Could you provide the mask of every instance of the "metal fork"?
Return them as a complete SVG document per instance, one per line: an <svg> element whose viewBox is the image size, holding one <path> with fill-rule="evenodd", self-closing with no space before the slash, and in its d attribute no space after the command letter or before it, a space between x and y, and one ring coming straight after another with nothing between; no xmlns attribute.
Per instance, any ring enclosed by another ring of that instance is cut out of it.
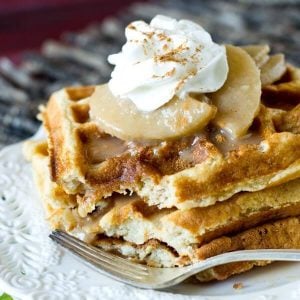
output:
<svg viewBox="0 0 300 300"><path fill-rule="evenodd" d="M230 252L218 255L193 264L185 267L163 268L155 268L132 262L126 259L104 251L96 247L88 245L82 241L62 231L57 230L50 233L50 238L69 250L70 252L83 259L82 262L87 264L100 273L116 280L136 287L148 289L160 289L176 285L189 277L207 269L232 262L238 262L255 260L280 261L300 261L300 250L279 250L275 249L261 250L246 250Z"/></svg>

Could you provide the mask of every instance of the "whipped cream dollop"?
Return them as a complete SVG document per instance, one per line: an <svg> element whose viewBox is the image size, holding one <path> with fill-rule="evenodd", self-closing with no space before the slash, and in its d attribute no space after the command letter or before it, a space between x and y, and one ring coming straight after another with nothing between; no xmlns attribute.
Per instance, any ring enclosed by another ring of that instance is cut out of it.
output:
<svg viewBox="0 0 300 300"><path fill-rule="evenodd" d="M209 33L199 25L191 21L185 20L178 21L169 17L158 15L148 24L143 21L135 21L128 25L125 31L127 41L122 48L122 52L108 56L108 61L115 66L109 82L109 87L114 96L122 98L128 98L142 111L150 112L162 106L176 96L184 99L189 92L202 93L213 92L221 88L227 78L228 67L225 47L214 43Z"/></svg>

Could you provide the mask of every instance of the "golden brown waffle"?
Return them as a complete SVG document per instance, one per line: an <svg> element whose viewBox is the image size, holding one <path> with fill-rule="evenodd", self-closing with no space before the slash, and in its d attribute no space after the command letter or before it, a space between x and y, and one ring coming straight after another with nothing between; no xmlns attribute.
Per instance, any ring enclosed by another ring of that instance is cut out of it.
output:
<svg viewBox="0 0 300 300"><path fill-rule="evenodd" d="M273 248L300 248L299 228L300 200L300 71L292 66L284 67L285 73L275 84L265 73L260 110L246 136L232 141L222 130L211 124L200 133L175 140L147 142L143 141L123 141L104 132L90 114L90 99L95 87L66 88L54 93L46 107L42 109L41 115L48 137L47 141L29 142L25 148L27 158L32 161L36 182L43 200L48 220L53 228L62 229L92 244L152 266L167 267L186 265L225 252L244 249ZM225 279L230 276L270 262L244 262L217 267L196 275L199 280ZM267 56L267 61L273 60Z"/></svg>
<svg viewBox="0 0 300 300"><path fill-rule="evenodd" d="M300 249L300 217L293 217L280 220L249 229L233 236L224 236L214 240L196 249L195 252L200 260L231 251L254 249ZM163 261L162 258L167 258L168 266L184 265L191 262L186 259L180 259L170 251L167 250L165 245L152 240L140 246L120 240L112 239L100 239L95 241L95 245L103 248L108 251L114 251L118 253L145 263L155 266L161 266ZM197 274L196 277L199 281L204 282L215 280L224 280L231 276L250 270L256 266L264 266L272 262L270 261L250 261L246 262L231 263L212 268ZM158 252L162 249L162 253Z"/></svg>
<svg viewBox="0 0 300 300"><path fill-rule="evenodd" d="M260 225L269 221L300 215L300 178L282 185L251 193L239 193L227 201L218 203L212 206L185 210L167 209L160 210L155 207L150 207L138 197L126 197L114 196L109 199L106 206L99 207L93 212L83 218L78 215L77 206L72 195L68 195L55 183L51 181L48 167L47 142L28 142L26 149L27 157L32 161L35 175L35 179L45 206L48 218L53 228L65 230L95 245L134 259L152 266L167 267L185 265L212 256L229 251L244 249L300 247L300 242L298 235L294 237L295 228L300 227L298 218L291 218L276 222L272 225ZM224 279L233 274L248 270L257 265L264 265L265 263L248 262L218 267L198 275L199 280Z"/></svg>
<svg viewBox="0 0 300 300"><path fill-rule="evenodd" d="M173 141L167 141L156 144L125 142L105 134L89 116L89 97L93 91L93 87L67 88L53 94L42 114L43 120L48 133L48 140L52 178L56 182L68 193L77 195L80 216L85 216L95 209L96 205L114 192L122 193L135 192L146 199L150 205L157 205L161 208L176 207L182 209L212 205L218 201L222 201L241 191L255 191L286 182L300 176L300 130L299 126L300 112L299 96L295 101L294 88L292 101L286 93L286 103L292 106L290 110L270 108L279 104L274 96L269 107L262 105L260 112L253 125L249 137L234 143L219 138L220 134L213 128L209 128L205 133ZM297 85L298 79L289 82L265 87L263 95L267 99L266 103L270 103L270 94L282 93L282 86ZM108 154L107 147L115 150Z"/></svg>

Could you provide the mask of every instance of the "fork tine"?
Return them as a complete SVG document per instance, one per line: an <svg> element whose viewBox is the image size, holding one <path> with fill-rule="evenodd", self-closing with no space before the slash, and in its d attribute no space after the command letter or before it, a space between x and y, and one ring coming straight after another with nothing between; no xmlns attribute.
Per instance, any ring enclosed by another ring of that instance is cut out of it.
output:
<svg viewBox="0 0 300 300"><path fill-rule="evenodd" d="M96 251L99 249L93 249L87 245L83 243L78 243L77 239L67 235L62 235L58 234L54 239L64 246L66 246L66 244L70 247L72 247L77 250L82 252L85 256L86 257L94 259L102 263L104 263L108 265L112 268L120 269L123 272L134 275L147 275L146 271L142 270L138 270L131 267L132 263L131 264L131 265L120 262L115 260L115 256L110 257L106 255L107 256L102 256L102 251Z"/></svg>
<svg viewBox="0 0 300 300"><path fill-rule="evenodd" d="M102 265L105 265L109 272L113 271L113 272L123 276L126 275L130 277L140 278L144 276L148 275L147 268L146 270L142 269L136 269L131 267L136 264L125 261L127 264L122 263L124 262L115 261L115 256L109 257L106 255L105 257L100 254L100 252L93 249L83 243L78 243L78 239L65 235L56 234L56 235L53 234L49 236L63 246L66 247L73 252L101 267L101 268L105 267ZM90 251L90 250L94 250L95 251Z"/></svg>
<svg viewBox="0 0 300 300"><path fill-rule="evenodd" d="M120 268L120 265L118 269L115 266L108 263L107 262L93 256L89 256L89 254L79 248L74 247L73 245L68 242L62 241L64 240L60 238L62 237L57 237L51 236L51 238L75 255L83 259L82 262L89 265L90 266L95 267L98 272L103 272L107 275L120 280L120 278L124 280L130 281L135 280L133 281L138 281L144 278L144 274L139 274L131 273L127 270Z"/></svg>
<svg viewBox="0 0 300 300"><path fill-rule="evenodd" d="M84 259L83 262L86 263L91 264L99 269L114 275L115 276L122 277L124 278L137 280L142 278L143 274L138 274L134 272L130 272L130 270L122 268L122 267L119 263L118 267L113 261L102 260L102 258L101 257L97 257L93 255L74 244L67 241L62 237L54 237L52 236L51 238L61 245L65 248L66 248L74 254Z"/></svg>
<svg viewBox="0 0 300 300"><path fill-rule="evenodd" d="M52 232L52 235L64 237L66 240L79 244L90 253L94 253L97 257L99 256L104 257L110 260L113 259L117 263L124 264L131 268L132 269L134 269L147 272L147 267L143 265L128 261L128 260L116 255L109 253L94 246L90 245L88 245L84 242L77 238L70 235L63 231L57 230Z"/></svg>

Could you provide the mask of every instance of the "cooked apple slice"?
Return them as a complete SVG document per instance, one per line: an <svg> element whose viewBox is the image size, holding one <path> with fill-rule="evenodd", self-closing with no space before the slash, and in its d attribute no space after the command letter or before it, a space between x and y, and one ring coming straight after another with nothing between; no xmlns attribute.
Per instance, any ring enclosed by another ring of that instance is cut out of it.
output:
<svg viewBox="0 0 300 300"><path fill-rule="evenodd" d="M287 69L289 80L289 81L300 80L300 68L298 68L292 65L288 64L287 65Z"/></svg>
<svg viewBox="0 0 300 300"><path fill-rule="evenodd" d="M268 53L270 52L270 49L268 45L249 45L245 46L240 47L247 52L253 59L258 67L262 66L264 63L268 61L269 57Z"/></svg>
<svg viewBox="0 0 300 300"><path fill-rule="evenodd" d="M262 86L265 86L271 84L276 81L280 79L286 71L287 67L285 63L284 55L280 54L274 55L270 57L268 54L270 50L269 45L249 45L241 47L244 50L252 57L256 64L261 70L261 78Z"/></svg>
<svg viewBox="0 0 300 300"><path fill-rule="evenodd" d="M218 110L214 122L216 124L227 131L234 138L242 136L247 132L259 110L260 102L261 89L260 72L253 59L248 55L246 51L238 47L227 45L226 49L229 67L229 73L226 81L222 88L216 92L209 94L208 95L216 106Z"/></svg>
<svg viewBox="0 0 300 300"><path fill-rule="evenodd" d="M183 100L176 98L172 100L162 107L152 112L146 112L139 111L136 107L130 100L117 98L111 93L107 84L96 86L94 94L90 98L90 117L98 123L102 130L123 140L161 140L170 139L190 134L200 130L205 127L210 120L215 116L216 110L214 106L207 103L209 99L203 95L197 100L189 96Z"/></svg>
<svg viewBox="0 0 300 300"><path fill-rule="evenodd" d="M271 56L266 63L261 66L261 78L262 86L265 86L273 83L281 78L286 71L287 67L285 63L285 59L283 54L278 54Z"/></svg>

